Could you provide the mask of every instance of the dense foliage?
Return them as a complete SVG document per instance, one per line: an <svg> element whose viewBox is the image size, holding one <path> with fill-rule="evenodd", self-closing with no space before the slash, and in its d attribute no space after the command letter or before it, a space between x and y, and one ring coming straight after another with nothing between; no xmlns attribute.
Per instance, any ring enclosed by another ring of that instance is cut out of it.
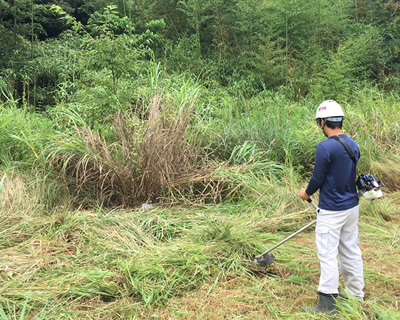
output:
<svg viewBox="0 0 400 320"><path fill-rule="evenodd" d="M78 81L84 81L84 74L80 71L88 65L113 72L114 90L120 77L128 77L136 69L126 61L133 62L141 57L133 50L133 57L125 56L131 49L143 45L152 50L157 60L162 62L169 73L186 73L200 78L210 85L215 82L248 96L264 90L275 90L282 89L294 99L310 96L319 99L326 96L350 97L353 89L367 84L376 84L385 90L398 89L400 43L399 16L399 4L395 1L358 0L352 1L347 0L333 1L327 0L243 1L239 0L197 1L100 0L76 1L19 0L8 2L0 1L0 21L2 54L0 58L1 75L4 81L2 88L10 91L15 99L20 99L42 109L55 105L54 95ZM60 10L51 10L50 2L61 6L66 22L59 18ZM72 27L77 33L68 32Z"/></svg>

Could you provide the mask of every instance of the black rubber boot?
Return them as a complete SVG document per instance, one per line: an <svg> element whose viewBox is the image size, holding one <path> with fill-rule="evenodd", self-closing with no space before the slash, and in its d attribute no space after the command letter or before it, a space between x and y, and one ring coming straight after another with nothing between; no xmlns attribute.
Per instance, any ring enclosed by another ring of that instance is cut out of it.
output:
<svg viewBox="0 0 400 320"><path fill-rule="evenodd" d="M319 292L318 291L319 299L319 304L314 307L304 307L302 308L302 312L306 312L314 314L317 313L331 314L335 314L337 310L335 298L337 298L338 294L326 294Z"/></svg>

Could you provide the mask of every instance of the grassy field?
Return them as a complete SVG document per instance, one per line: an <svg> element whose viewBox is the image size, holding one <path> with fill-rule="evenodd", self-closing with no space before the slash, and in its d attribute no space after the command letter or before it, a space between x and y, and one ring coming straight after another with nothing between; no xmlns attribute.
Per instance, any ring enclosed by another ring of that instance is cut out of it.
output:
<svg viewBox="0 0 400 320"><path fill-rule="evenodd" d="M400 251L400 192L386 192L382 199L372 202L361 200L360 232L364 263L366 300L362 302L351 300L338 300L340 312L335 316L313 316L299 312L302 306L315 304L320 265L316 256L313 227L275 250L276 262L267 268L262 268L250 262L252 257L264 251L313 219L315 215L313 208L295 197L300 184L289 180L276 182L266 177L259 178L256 185L248 185L253 195L238 202L219 204L181 203L177 205L156 204L150 209L105 209L100 206L92 209L79 208L75 210L59 207L50 212L43 207L36 189L15 172L8 172L1 186L0 201L1 210L0 255L0 319L285 319L400 319Z"/></svg>
<svg viewBox="0 0 400 320"><path fill-rule="evenodd" d="M365 301L338 300L339 314L334 316L313 316L299 312L302 306L316 304L319 266L315 248L313 227L275 250L276 262L265 269L253 264L251 259L315 219L315 209L297 197L298 189L305 187L313 167L315 147L324 137L313 121L316 101L290 101L282 94L265 92L248 99L230 94L227 90L214 91L184 78L165 79L163 87L138 86L135 103L118 103L118 110L110 109L107 102L99 112L96 98L92 104L77 97L64 101L46 113L39 113L10 101L0 107L0 227L0 320L33 319L288 319L400 319L400 250L400 126L400 97L367 88L355 91L352 101L342 103L346 116L344 130L360 144L361 156L357 172L375 174L383 183L384 198L371 202L361 200L360 233L365 275ZM153 199L153 207L145 210L141 205Z"/></svg>

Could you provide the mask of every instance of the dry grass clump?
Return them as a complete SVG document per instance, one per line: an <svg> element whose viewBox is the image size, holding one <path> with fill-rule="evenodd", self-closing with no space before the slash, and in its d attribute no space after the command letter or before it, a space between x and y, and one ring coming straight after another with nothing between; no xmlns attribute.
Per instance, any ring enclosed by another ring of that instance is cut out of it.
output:
<svg viewBox="0 0 400 320"><path fill-rule="evenodd" d="M36 211L35 209L39 201L38 194L34 188L29 188L28 179L27 177L15 171L9 171L7 172L3 172L0 176L2 176L2 182L0 190L0 211L5 214L7 213L9 214L20 210L25 211Z"/></svg>
<svg viewBox="0 0 400 320"><path fill-rule="evenodd" d="M53 147L48 156L53 164L55 169L61 173L63 178L69 185L71 192L78 194L80 199L95 199L100 203L128 206L150 200L154 201L160 198L173 183L182 176L192 172L195 166L196 154L185 139L194 103L183 104L176 114L170 107L163 105L161 96L154 96L147 119L140 119L136 114L125 114L117 113L114 118L112 131L115 136L110 143L100 131L96 132L87 127L75 127L76 134L59 142L55 141Z"/></svg>
<svg viewBox="0 0 400 320"><path fill-rule="evenodd" d="M29 183L30 178L15 171L10 170L3 174L3 175L0 191L0 226L0 249L6 249L20 244L30 237L30 236L33 231L30 222L37 220L37 215L43 208L40 199L40 193L35 186ZM18 229L21 224L25 227Z"/></svg>

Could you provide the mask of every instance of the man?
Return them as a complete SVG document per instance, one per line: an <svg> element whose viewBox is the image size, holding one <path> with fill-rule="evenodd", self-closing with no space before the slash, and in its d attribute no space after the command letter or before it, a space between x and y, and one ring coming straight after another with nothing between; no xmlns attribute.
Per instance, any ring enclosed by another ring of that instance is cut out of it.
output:
<svg viewBox="0 0 400 320"><path fill-rule="evenodd" d="M320 191L319 200L319 209L316 226L316 243L321 272L318 290L319 302L315 307L305 307L302 311L314 313L320 312L330 314L336 313L335 299L338 295L339 275L337 257L339 258L340 271L346 285L345 294L350 293L361 300L364 296L363 262L359 245L358 222L359 210L356 186L356 165L360 155L359 147L355 141L341 132L344 115L343 110L337 102L332 100L327 100L319 105L316 112L316 118L317 124L328 139L318 144L315 156L315 164L312 176L306 189L301 189L298 196L302 199L307 200L318 190ZM347 151L345 146L336 137L341 137L351 150ZM353 159L350 157L353 152Z"/></svg>

